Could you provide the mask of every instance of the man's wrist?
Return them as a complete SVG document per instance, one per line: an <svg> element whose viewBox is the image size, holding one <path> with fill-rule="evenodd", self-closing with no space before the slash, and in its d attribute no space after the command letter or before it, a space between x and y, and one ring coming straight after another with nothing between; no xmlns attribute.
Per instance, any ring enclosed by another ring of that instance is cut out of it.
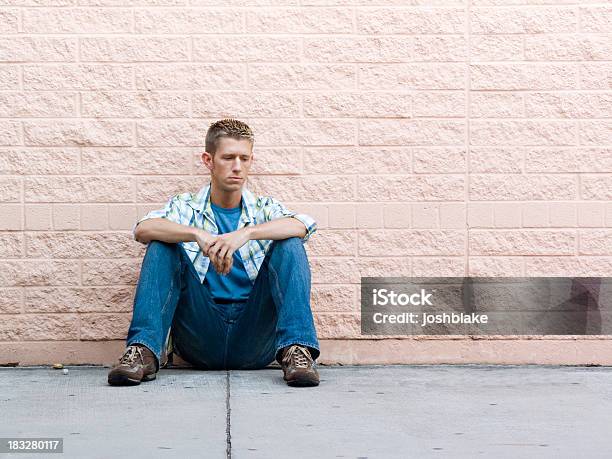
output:
<svg viewBox="0 0 612 459"><path fill-rule="evenodd" d="M204 233L204 230L200 228L192 227L191 233L193 238L192 237L192 241L197 241L198 236L202 233Z"/></svg>
<svg viewBox="0 0 612 459"><path fill-rule="evenodd" d="M253 239L253 227L251 226L246 226L242 228L242 229L246 235L248 241Z"/></svg>

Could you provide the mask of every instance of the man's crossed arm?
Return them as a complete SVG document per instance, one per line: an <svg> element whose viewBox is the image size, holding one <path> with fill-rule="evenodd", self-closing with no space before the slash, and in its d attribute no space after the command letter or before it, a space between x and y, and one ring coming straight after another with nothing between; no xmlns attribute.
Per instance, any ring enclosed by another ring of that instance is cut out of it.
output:
<svg viewBox="0 0 612 459"><path fill-rule="evenodd" d="M164 218L154 218L141 222L135 229L135 239L142 243L149 243L152 239L170 243L185 242L197 242L205 256L209 257L216 271L220 274L229 274L233 263L233 253L250 240L279 240L294 237L304 238L307 232L306 226L296 218L286 217L251 226L246 226L238 230L220 235L213 235L202 229L179 224Z"/></svg>

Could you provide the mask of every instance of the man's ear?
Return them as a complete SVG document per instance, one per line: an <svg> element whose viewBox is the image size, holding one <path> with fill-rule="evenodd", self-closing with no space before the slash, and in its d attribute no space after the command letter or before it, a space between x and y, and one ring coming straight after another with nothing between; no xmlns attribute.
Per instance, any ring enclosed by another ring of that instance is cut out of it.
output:
<svg viewBox="0 0 612 459"><path fill-rule="evenodd" d="M213 155L205 151L204 151L201 156L201 160L205 167L212 171L213 167Z"/></svg>

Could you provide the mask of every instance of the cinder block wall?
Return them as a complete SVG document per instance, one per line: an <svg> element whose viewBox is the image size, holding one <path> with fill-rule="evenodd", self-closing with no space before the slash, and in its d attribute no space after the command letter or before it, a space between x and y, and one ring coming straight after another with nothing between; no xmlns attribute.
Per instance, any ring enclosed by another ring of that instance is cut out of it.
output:
<svg viewBox="0 0 612 459"><path fill-rule="evenodd" d="M362 341L359 330L359 277L365 275L463 276L612 275L612 6L586 1L448 0L250 0L2 0L0 18L0 363L107 363L116 358L129 324L133 293L145 247L132 240L130 229L137 218L178 192L198 189L208 179L198 157L208 125L219 117L235 116L249 122L256 132L256 162L249 188L281 199L292 208L314 215L320 231L307 246L313 268L313 308L324 349L323 361L351 363L418 362L612 363L611 341L599 338L473 340L442 338Z"/></svg>

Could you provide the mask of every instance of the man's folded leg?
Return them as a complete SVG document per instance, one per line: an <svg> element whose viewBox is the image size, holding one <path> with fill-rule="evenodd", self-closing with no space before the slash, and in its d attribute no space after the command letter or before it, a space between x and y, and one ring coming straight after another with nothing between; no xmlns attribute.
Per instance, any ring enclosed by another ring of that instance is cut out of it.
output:
<svg viewBox="0 0 612 459"><path fill-rule="evenodd" d="M175 314L172 326L173 345L177 350L180 357L199 369L212 370L219 370L224 368L224 359L227 340L228 326L225 317L224 306L215 303L207 286L200 283L195 268L191 264L192 277L197 280L197 286L183 290L180 298L179 305ZM184 303L189 307L183 307Z"/></svg>
<svg viewBox="0 0 612 459"><path fill-rule="evenodd" d="M126 351L109 373L108 382L113 385L131 385L154 379L159 368L170 327L175 322L180 326L173 333L175 344L183 356L181 344L188 343L189 337L179 332L185 331L184 323L189 323L190 330L198 330L199 336L206 335L213 345L215 339L222 343L226 332L224 323L218 312L211 306L206 297L206 289L201 285L197 273L181 244L152 241L148 245L143 261L134 301L133 314L126 342L127 346ZM206 352L212 353L208 360L214 360L214 348L207 347Z"/></svg>
<svg viewBox="0 0 612 459"><path fill-rule="evenodd" d="M234 324L229 324L228 365L233 368L251 369L262 368L276 359L280 363L284 373L284 379L291 385L313 386L320 382L314 362L320 353L318 341L310 304L311 276L306 252L300 239L295 237L273 242L262 264L253 288L241 314Z"/></svg>

